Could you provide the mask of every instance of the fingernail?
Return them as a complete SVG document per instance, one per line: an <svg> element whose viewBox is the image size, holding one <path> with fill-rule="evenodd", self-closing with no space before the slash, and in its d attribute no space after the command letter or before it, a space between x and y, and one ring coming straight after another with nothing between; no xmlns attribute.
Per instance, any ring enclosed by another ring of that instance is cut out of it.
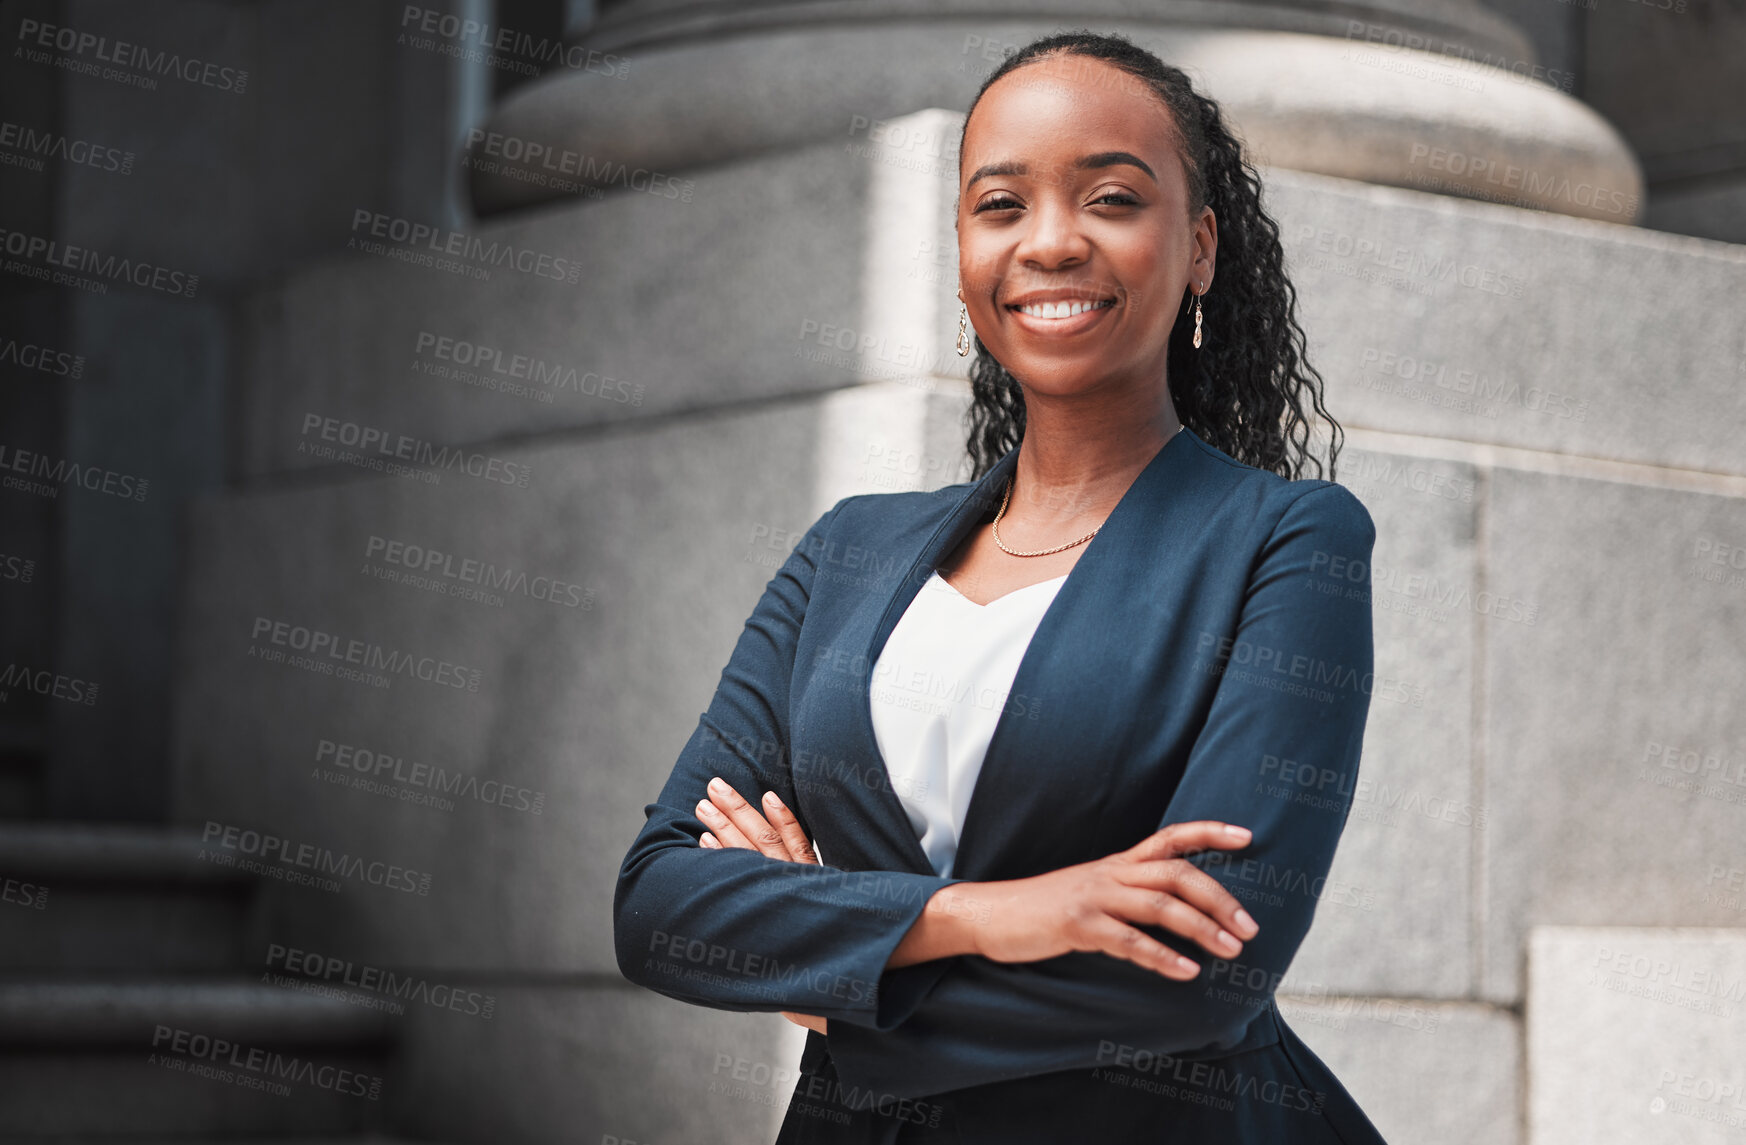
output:
<svg viewBox="0 0 1746 1145"><path fill-rule="evenodd" d="M770 806L779 808L783 805L774 791L767 791L763 797L765 803Z"/></svg>
<svg viewBox="0 0 1746 1145"><path fill-rule="evenodd" d="M1239 953L1241 945L1235 937L1224 930L1220 930L1216 939L1217 943L1224 949L1233 954Z"/></svg>
<svg viewBox="0 0 1746 1145"><path fill-rule="evenodd" d="M712 849L719 847L719 843L714 840L712 836L704 836L700 841L700 846Z"/></svg>
<svg viewBox="0 0 1746 1145"><path fill-rule="evenodd" d="M1198 964L1184 957L1178 956L1178 964L1179 968L1189 973L1198 974L1200 968Z"/></svg>
<svg viewBox="0 0 1746 1145"><path fill-rule="evenodd" d="M728 790L728 785L719 777L713 777L708 784L709 789L719 794L725 794Z"/></svg>
<svg viewBox="0 0 1746 1145"><path fill-rule="evenodd" d="M1225 828L1227 835L1239 840L1246 841L1252 836L1252 832L1248 829L1241 827L1228 824Z"/></svg>
<svg viewBox="0 0 1746 1145"><path fill-rule="evenodd" d="M1246 939L1252 937L1258 932L1258 926L1245 910L1239 909L1233 917L1235 923Z"/></svg>
<svg viewBox="0 0 1746 1145"><path fill-rule="evenodd" d="M698 802L696 809L700 817L713 820L718 813L714 805L706 800Z"/></svg>

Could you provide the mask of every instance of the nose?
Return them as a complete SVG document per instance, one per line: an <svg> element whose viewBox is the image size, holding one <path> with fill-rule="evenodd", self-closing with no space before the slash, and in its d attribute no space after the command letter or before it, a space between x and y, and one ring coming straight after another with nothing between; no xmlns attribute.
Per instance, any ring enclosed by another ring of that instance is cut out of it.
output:
<svg viewBox="0 0 1746 1145"><path fill-rule="evenodd" d="M1089 258L1090 244L1080 227L1076 211L1057 196L1044 196L1025 214L1022 235L1013 255L1020 261L1041 269L1051 269L1081 264Z"/></svg>

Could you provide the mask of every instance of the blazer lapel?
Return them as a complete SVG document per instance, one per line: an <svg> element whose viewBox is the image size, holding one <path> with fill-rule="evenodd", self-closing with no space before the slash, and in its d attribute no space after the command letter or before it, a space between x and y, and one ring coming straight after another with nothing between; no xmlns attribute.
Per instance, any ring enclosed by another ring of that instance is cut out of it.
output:
<svg viewBox="0 0 1746 1145"><path fill-rule="evenodd" d="M859 734L863 737L866 757L876 760L886 779L871 793L885 824L896 834L898 844L908 858L915 873L934 873L933 865L918 841L891 779L889 767L879 749L872 722L871 705L872 669L897 623L936 568L971 533L986 509L997 508L1007 479L1016 466L1019 450L1015 445L960 497L900 578L874 629L862 662L867 666L867 679L861 683L855 707Z"/></svg>
<svg viewBox="0 0 1746 1145"><path fill-rule="evenodd" d="M1103 678L1112 663L1101 640L1083 639L1086 632L1121 640L1122 603L1131 598L1135 559L1148 544L1156 544L1159 513L1188 466L1193 445L1179 440L1193 431L1183 429L1164 444L1120 499L1057 591L1021 659L1006 705L999 717L965 816L951 873L954 878L983 879L1025 826L1013 813L1038 797L1095 798L1099 761L1078 758L1088 743L1079 722L1086 714L1072 691L1109 693L1117 682ZM1019 451L1015 446L963 495L921 549L887 603L864 654L870 677L860 690L856 708L868 755L886 770L886 779L873 794L916 872L933 872L908 820L873 732L870 695L871 671L894 628L927 579L1000 501L1008 477L1015 469ZM1053 860L1046 846L1033 852L1045 865Z"/></svg>

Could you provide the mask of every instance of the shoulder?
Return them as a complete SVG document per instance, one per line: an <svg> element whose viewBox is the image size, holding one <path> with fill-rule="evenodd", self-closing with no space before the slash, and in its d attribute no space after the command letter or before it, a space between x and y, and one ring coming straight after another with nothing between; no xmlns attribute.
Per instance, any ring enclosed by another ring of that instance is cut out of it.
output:
<svg viewBox="0 0 1746 1145"><path fill-rule="evenodd" d="M1334 481L1318 478L1289 479L1276 473L1241 462L1192 434L1189 442L1196 447L1194 471L1196 483L1221 511L1208 513L1208 519L1224 517L1224 525L1241 528L1261 544L1308 532L1324 537L1335 537L1350 545L1369 547L1375 540L1375 525L1365 505L1346 487Z"/></svg>

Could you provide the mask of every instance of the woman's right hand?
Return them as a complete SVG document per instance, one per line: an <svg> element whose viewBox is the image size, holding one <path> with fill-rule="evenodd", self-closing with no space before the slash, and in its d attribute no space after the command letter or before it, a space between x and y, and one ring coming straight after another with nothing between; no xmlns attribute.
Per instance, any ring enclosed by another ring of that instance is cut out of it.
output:
<svg viewBox="0 0 1746 1145"><path fill-rule="evenodd" d="M989 908L971 928L978 954L998 962L1033 962L1077 951L1096 951L1133 962L1176 980L1194 979L1201 967L1130 924L1156 925L1189 939L1221 958L1233 959L1260 928L1219 882L1180 856L1210 849L1239 849L1251 842L1249 830L1214 821L1170 824L1128 849L1100 859L1021 879L979 883L965 893Z"/></svg>

